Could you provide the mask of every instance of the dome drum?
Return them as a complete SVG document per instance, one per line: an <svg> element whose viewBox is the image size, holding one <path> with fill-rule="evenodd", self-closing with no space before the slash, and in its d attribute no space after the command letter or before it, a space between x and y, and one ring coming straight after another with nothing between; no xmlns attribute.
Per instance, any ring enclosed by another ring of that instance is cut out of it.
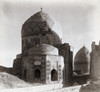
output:
<svg viewBox="0 0 100 92"><path fill-rule="evenodd" d="M35 46L30 49L29 48L28 54L30 55L34 55L38 54L47 55L45 54L49 55L47 54L52 55L58 55L58 49L53 46L45 44L43 44Z"/></svg>

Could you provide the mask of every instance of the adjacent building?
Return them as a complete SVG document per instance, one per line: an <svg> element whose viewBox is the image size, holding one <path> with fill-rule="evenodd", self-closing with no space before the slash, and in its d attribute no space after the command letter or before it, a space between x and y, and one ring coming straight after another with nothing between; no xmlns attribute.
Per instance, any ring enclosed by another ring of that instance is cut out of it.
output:
<svg viewBox="0 0 100 92"><path fill-rule="evenodd" d="M91 47L92 47L91 55L91 59L90 63L91 61L90 67L91 71L90 72L90 76L92 80L100 80L100 41L98 46L97 44L96 46L95 42L93 42Z"/></svg>

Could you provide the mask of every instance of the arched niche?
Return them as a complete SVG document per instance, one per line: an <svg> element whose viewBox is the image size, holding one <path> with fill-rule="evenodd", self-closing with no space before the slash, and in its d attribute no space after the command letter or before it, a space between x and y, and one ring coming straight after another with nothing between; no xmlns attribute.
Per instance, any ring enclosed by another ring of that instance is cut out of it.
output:
<svg viewBox="0 0 100 92"><path fill-rule="evenodd" d="M56 70L54 68L51 72L51 81L57 81L58 79L58 74Z"/></svg>

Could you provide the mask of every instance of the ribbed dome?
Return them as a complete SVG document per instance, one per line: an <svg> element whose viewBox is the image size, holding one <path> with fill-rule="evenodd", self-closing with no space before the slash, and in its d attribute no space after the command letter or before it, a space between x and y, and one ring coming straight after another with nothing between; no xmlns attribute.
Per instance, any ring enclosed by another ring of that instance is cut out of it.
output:
<svg viewBox="0 0 100 92"><path fill-rule="evenodd" d="M77 53L74 59L74 71L78 74L84 75L85 74L89 74L90 70L90 54L88 49L84 46L77 52Z"/></svg>
<svg viewBox="0 0 100 92"><path fill-rule="evenodd" d="M29 49L28 53L29 55L40 54L47 54L54 55L58 55L58 49L51 45L44 44L40 44L42 45L31 47L33 48Z"/></svg>
<svg viewBox="0 0 100 92"><path fill-rule="evenodd" d="M75 64L77 62L83 63L81 62L89 62L90 60L90 54L88 49L84 46L77 52L77 53L74 59Z"/></svg>
<svg viewBox="0 0 100 92"><path fill-rule="evenodd" d="M27 21L23 24L22 31L22 36L37 35L42 33L43 32L49 33L50 31L51 30L55 32L56 34L57 32L57 34L60 38L61 40L62 38L61 34L62 36L61 32L62 33L61 27L60 29L59 25L56 24L58 23L51 18L50 17L49 15L42 11L39 12L38 12L30 17L30 18L26 20Z"/></svg>

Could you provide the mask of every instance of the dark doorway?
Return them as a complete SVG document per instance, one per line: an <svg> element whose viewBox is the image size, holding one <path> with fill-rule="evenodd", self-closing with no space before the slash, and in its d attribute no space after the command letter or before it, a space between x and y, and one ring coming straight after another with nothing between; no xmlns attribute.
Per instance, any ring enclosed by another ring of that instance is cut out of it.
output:
<svg viewBox="0 0 100 92"><path fill-rule="evenodd" d="M40 78L41 77L41 73L39 69L36 69L34 72L35 79L36 78Z"/></svg>
<svg viewBox="0 0 100 92"><path fill-rule="evenodd" d="M56 70L54 68L51 72L51 81L57 81L58 79L58 75Z"/></svg>
<svg viewBox="0 0 100 92"><path fill-rule="evenodd" d="M25 71L24 69L24 76L23 76L25 81L26 81L27 73L26 69Z"/></svg>

